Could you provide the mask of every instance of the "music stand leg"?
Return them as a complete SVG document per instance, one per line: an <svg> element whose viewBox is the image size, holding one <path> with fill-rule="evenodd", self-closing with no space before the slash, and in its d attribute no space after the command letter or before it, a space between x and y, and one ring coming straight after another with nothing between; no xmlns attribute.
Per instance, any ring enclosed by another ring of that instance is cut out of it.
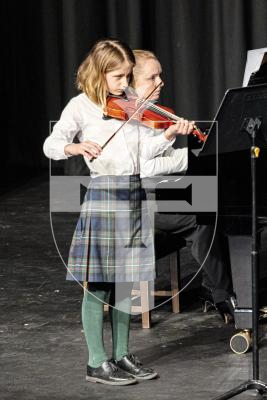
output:
<svg viewBox="0 0 267 400"><path fill-rule="evenodd" d="M224 400L229 399L245 391L256 389L261 395L267 391L267 384L264 382L259 380L259 351L258 340L259 336L258 323L259 316L258 297L258 258L257 227L256 202L256 161L259 155L260 149L255 145L256 133L261 123L259 118L254 119L250 118L247 123L246 130L249 134L251 139L251 147L250 151L251 155L251 177L252 199L252 243L251 256L252 278L252 333L253 331L252 340L253 375L253 379L247 381L227 392L213 399L214 400Z"/></svg>
<svg viewBox="0 0 267 400"><path fill-rule="evenodd" d="M223 394L213 399L214 400L224 400L229 399L245 391L254 389L258 391L260 393L258 394L263 394L267 389L267 385L263 382L259 380L250 380L246 382L245 382Z"/></svg>

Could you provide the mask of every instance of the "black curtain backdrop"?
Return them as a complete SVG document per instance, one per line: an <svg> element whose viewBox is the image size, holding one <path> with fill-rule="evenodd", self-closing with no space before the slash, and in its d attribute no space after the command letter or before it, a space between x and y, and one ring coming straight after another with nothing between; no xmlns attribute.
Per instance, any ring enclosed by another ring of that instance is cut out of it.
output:
<svg viewBox="0 0 267 400"><path fill-rule="evenodd" d="M49 133L49 121L58 119L62 109L71 97L77 93L74 85L77 68L97 39L109 36L116 37L128 42L132 48L142 48L154 51L162 63L165 86L161 100L162 104L173 107L179 115L196 120L212 119L227 88L242 86L247 50L267 46L267 0L261 0L35 0L13 1L1 1L2 15L2 36L5 44L2 55L2 64L5 68L2 77L3 95L8 108L2 121L2 144L5 148L2 152L2 170L6 175L9 170L15 170L48 168L48 161L42 153L43 141Z"/></svg>

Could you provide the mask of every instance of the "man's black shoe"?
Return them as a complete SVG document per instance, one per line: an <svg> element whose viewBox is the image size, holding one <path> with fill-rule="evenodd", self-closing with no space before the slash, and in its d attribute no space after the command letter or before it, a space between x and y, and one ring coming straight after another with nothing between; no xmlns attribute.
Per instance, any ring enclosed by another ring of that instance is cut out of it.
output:
<svg viewBox="0 0 267 400"><path fill-rule="evenodd" d="M133 384L138 382L133 376L122 370L111 361L105 361L99 367L95 368L91 367L87 364L87 373L86 380L91 382L95 382L110 385L128 385Z"/></svg>
<svg viewBox="0 0 267 400"><path fill-rule="evenodd" d="M199 297L204 304L204 312L207 312L213 309L217 310L219 313L225 324L235 323L234 322L234 311L236 304L236 299L234 295L232 295L227 298L223 301L216 303L214 301L212 295L212 289L207 287L208 286L205 286L201 288L201 293L200 291Z"/></svg>
<svg viewBox="0 0 267 400"><path fill-rule="evenodd" d="M149 380L157 377L159 375L152 368L148 368L142 367L142 364L134 354L130 354L125 356L121 359L122 360L116 361L116 365L120 368L139 380Z"/></svg>
<svg viewBox="0 0 267 400"><path fill-rule="evenodd" d="M234 296L232 296L222 302L216 303L216 308L219 312L222 318L226 324L233 323L235 322L234 315L235 302L236 300Z"/></svg>
<svg viewBox="0 0 267 400"><path fill-rule="evenodd" d="M213 299L212 294L212 290L205 286L202 286L199 292L198 296L201 301L203 304L203 312L208 312L211 310L216 309L216 306Z"/></svg>

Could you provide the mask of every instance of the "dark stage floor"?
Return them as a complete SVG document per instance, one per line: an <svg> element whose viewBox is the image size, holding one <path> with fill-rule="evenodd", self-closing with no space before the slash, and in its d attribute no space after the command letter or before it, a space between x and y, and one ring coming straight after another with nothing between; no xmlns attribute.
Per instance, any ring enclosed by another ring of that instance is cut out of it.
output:
<svg viewBox="0 0 267 400"><path fill-rule="evenodd" d="M65 281L65 269L55 247L50 227L48 198L49 192L48 182L34 180L1 196L1 219L0 224L2 240L0 276L1 311L0 320L1 349L0 362L0 399L5 400L70 400L101 399L123 400L178 399L209 400L252 377L251 353L236 355L229 349L229 340L234 331L233 325L224 325L216 312L203 313L201 304L197 296L197 291L200 281L199 276L181 295L182 313L173 314L169 303L152 311L153 327L149 330L142 329L139 315L133 317L130 340L132 352L136 353L144 363L153 366L160 374L159 379L124 388L110 387L98 384L86 383L85 374L87 359L87 350L82 330L80 312L82 296L82 290L78 284ZM261 379L267 381L267 325L262 323L260 327L260 365ZM186 282L197 268L188 251L184 250L182 254L182 283ZM64 235L59 235L60 228L55 229L58 244L64 257L73 227L71 223L65 225ZM110 331L108 319L105 324L105 337L109 352L111 347ZM265 234L263 242L262 265L267 262L267 242ZM235 397L237 399L251 399L255 394L247 392Z"/></svg>

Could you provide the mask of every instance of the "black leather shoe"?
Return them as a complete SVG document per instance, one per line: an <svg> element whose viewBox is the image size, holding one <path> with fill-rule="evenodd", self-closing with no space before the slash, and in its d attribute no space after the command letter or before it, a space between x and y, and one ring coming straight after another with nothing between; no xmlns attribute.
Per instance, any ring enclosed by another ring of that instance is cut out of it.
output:
<svg viewBox="0 0 267 400"><path fill-rule="evenodd" d="M198 295L198 296L203 304L204 305L203 310L205 313L210 311L216 309L216 306L213 299L211 290L204 286L202 286Z"/></svg>
<svg viewBox="0 0 267 400"><path fill-rule="evenodd" d="M228 298L221 302L215 303L212 296L212 290L206 287L202 287L199 297L204 304L204 312L207 312L214 309L218 311L221 317L225 324L235 323L234 322L234 311L236 299L233 295L228 297Z"/></svg>
<svg viewBox="0 0 267 400"><path fill-rule="evenodd" d="M133 384L138 382L133 376L122 370L111 361L104 361L100 367L94 368L87 365L87 373L86 380L90 382L100 383L110 385L128 385Z"/></svg>
<svg viewBox="0 0 267 400"><path fill-rule="evenodd" d="M121 359L122 360L116 361L116 365L120 368L139 380L149 380L157 377L158 376L157 372L156 372L151 368L142 367L142 364L134 354L130 354L125 356Z"/></svg>
<svg viewBox="0 0 267 400"><path fill-rule="evenodd" d="M222 302L216 303L216 308L219 312L222 318L226 324L233 323L235 322L234 315L235 301L236 301L234 296L233 296L228 299L227 299Z"/></svg>

